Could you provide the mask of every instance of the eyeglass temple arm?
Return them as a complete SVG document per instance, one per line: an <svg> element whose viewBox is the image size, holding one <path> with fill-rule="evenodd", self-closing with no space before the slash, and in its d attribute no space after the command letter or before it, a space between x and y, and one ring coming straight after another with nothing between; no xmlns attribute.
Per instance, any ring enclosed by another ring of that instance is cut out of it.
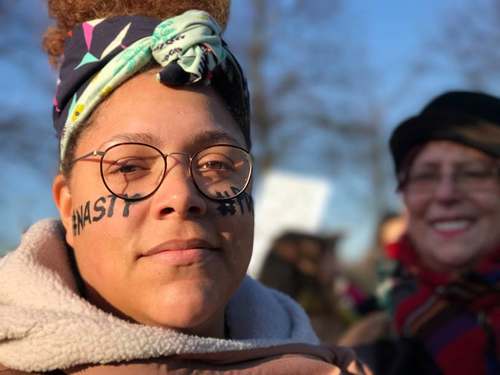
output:
<svg viewBox="0 0 500 375"><path fill-rule="evenodd" d="M87 158L91 156L100 156L104 155L104 152L96 150L93 151L88 153L82 156L77 158L72 161L72 164L76 163L76 162Z"/></svg>

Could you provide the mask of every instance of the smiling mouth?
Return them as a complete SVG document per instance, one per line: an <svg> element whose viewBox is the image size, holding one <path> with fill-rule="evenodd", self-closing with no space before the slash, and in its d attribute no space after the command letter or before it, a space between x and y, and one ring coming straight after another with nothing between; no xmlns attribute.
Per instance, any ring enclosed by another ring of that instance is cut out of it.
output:
<svg viewBox="0 0 500 375"><path fill-rule="evenodd" d="M468 228L472 223L472 220L451 220L447 221L442 221L436 222L432 224L432 227L438 230L445 231L451 231L464 230Z"/></svg>

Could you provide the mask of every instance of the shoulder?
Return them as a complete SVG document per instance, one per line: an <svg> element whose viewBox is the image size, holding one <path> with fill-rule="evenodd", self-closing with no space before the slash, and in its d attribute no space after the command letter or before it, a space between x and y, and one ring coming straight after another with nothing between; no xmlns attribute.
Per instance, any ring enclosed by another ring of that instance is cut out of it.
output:
<svg viewBox="0 0 500 375"><path fill-rule="evenodd" d="M353 346L367 344L374 342L380 339L390 338L395 336L395 333L391 317L386 311L378 311L370 314L360 320L350 327L342 336L339 340L340 345Z"/></svg>
<svg viewBox="0 0 500 375"><path fill-rule="evenodd" d="M0 375L36 375L40 373L26 372L12 369L5 366L0 363ZM48 372L42 374L49 375L53 375L66 374L66 373L60 370L56 370Z"/></svg>
<svg viewBox="0 0 500 375"><path fill-rule="evenodd" d="M347 348L335 346L325 346L306 344L287 344L272 347L260 348L230 352L207 353L188 358L189 357L178 358L179 362L189 366L193 363L193 359L199 363L203 363L206 369L215 369L227 371L231 370L236 374L268 374L283 375L292 373L297 375L306 374L339 374L350 373L354 375L370 375L371 373L362 363L358 361L353 351Z"/></svg>
<svg viewBox="0 0 500 375"><path fill-rule="evenodd" d="M243 362L233 367L233 370L240 370L242 374L255 374L259 373L279 375L292 374L302 375L317 374L328 374L337 375L345 374L347 369L349 374L363 375L368 373L355 363L350 363L345 366L335 363L325 361L317 357L301 354L287 354L270 358L265 358L259 361L247 363Z"/></svg>
<svg viewBox="0 0 500 375"><path fill-rule="evenodd" d="M288 344L276 348L277 352L275 356L270 356L269 363L281 371L272 371L268 373L290 374L288 373L307 374L333 374L372 375L370 369L363 364L357 357L355 353L352 349L346 347L335 345ZM280 351L287 354L279 355ZM272 349L268 349L272 354Z"/></svg>
<svg viewBox="0 0 500 375"><path fill-rule="evenodd" d="M11 369L6 367L1 364L0 365L0 375L18 375L29 374L29 373L21 371Z"/></svg>
<svg viewBox="0 0 500 375"><path fill-rule="evenodd" d="M281 375L294 374L298 375L321 374L341 375L347 373L354 375L371 375L371 372L358 361L351 349L336 347L317 346L304 344L290 344L282 346L230 352L223 352L181 355L113 364L84 366L67 372L74 375L101 375L166 374L187 375L192 373L211 375L226 373L245 375L266 374ZM18 372L7 372L6 374L20 375L26 373ZM1 371L0 375L4 375Z"/></svg>

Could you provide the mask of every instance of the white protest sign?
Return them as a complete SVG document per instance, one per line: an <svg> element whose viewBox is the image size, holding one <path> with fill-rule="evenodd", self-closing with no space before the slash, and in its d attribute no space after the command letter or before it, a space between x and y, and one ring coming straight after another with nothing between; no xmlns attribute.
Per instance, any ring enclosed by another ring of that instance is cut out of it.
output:
<svg viewBox="0 0 500 375"><path fill-rule="evenodd" d="M274 239L286 230L298 230L311 233L317 232L320 228L325 208L328 203L329 195L332 190L332 186L326 179L279 171L271 171L263 177L255 198L255 236L252 259L248 271L253 277L257 277L260 270Z"/></svg>

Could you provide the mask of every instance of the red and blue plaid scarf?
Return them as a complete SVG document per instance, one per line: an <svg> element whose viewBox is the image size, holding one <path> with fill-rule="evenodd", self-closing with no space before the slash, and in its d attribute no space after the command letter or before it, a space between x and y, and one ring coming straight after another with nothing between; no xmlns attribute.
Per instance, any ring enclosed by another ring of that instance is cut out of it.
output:
<svg viewBox="0 0 500 375"><path fill-rule="evenodd" d="M432 271L422 265L408 239L404 238L388 248L389 255L399 263L393 277L393 285L389 299L397 331L401 336L416 338L422 342L444 374L462 375L500 375L500 354L500 249L481 261L473 270L457 278L447 274Z"/></svg>

